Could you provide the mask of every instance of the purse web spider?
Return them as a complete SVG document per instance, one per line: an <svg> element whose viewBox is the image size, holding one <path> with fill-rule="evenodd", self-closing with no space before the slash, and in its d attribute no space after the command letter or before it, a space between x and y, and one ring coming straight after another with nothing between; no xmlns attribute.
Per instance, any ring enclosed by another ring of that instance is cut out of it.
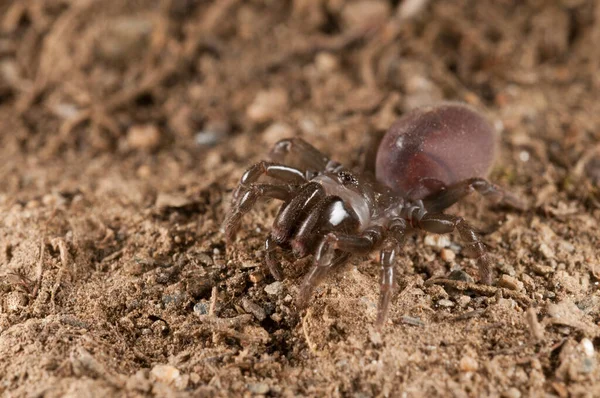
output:
<svg viewBox="0 0 600 398"><path fill-rule="evenodd" d="M275 144L270 153L271 161L260 161L247 169L233 195L232 206L224 224L227 241L231 242L239 228L242 216L249 212L259 198L270 198L284 201L265 243L265 262L274 278L280 281L284 276L275 255L276 246L289 250L298 258L313 254L314 262L301 284L297 303L301 307L306 304L314 289L332 269L340 268L353 254L363 254L379 248L380 290L376 327L381 328L386 319L394 285L394 260L408 231L418 229L438 234L449 233L456 229L465 243L465 252L477 259L480 281L489 285L492 281L492 263L484 244L473 227L463 218L442 212L474 190L490 201L521 209L525 206L518 198L485 179L494 157L494 132L489 123L469 106L457 103L443 103L413 110L396 121L382 139L376 156L375 175L353 171L334 161L300 138L284 139ZM258 182L262 176L267 176L276 182Z"/></svg>

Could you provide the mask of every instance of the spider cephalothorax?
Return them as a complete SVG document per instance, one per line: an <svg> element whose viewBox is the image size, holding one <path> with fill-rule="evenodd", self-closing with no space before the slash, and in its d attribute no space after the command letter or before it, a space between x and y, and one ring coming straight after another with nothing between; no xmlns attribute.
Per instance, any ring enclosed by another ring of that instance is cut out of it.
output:
<svg viewBox="0 0 600 398"><path fill-rule="evenodd" d="M488 284L492 282L492 265L484 245L475 231L463 218L442 212L474 190L496 203L501 202L519 208L524 207L518 199L484 179L493 159L494 145L493 130L486 120L468 106L452 103L445 104L417 109L404 116L393 125L382 140L377 155L375 178L366 173L354 172L335 162L301 139L297 138L282 140L275 145L270 154L271 160L256 163L245 172L233 196L232 208L225 223L227 239L231 242L240 225L241 217L250 210L260 197L280 199L283 203L265 243L266 263L272 275L279 280L284 276L274 253L277 245L294 253L298 258L314 255L314 263L301 284L298 303L304 306L314 289L330 271L345 263L354 254L366 253L375 249L380 249L381 288L376 325L381 327L386 317L393 289L395 257L407 232L413 228L435 233L449 233L456 229L465 243L465 251L477 259L481 282ZM258 182L261 176L271 177L275 183Z"/></svg>

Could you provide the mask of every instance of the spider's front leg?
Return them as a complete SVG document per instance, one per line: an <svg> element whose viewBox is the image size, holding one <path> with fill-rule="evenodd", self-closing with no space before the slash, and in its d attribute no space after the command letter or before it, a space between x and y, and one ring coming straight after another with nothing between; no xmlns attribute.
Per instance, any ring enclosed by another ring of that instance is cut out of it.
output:
<svg viewBox="0 0 600 398"><path fill-rule="evenodd" d="M321 242L315 255L314 265L305 278L300 287L300 291L298 297L298 305L301 307L305 306L313 291L327 275L332 269L340 264L339 258L345 256L344 262L350 255L369 252L381 242L383 235L383 231L382 227L376 225L368 228L358 234L349 234L337 232L331 232L326 235Z"/></svg>
<svg viewBox="0 0 600 398"><path fill-rule="evenodd" d="M263 184L256 184L256 183L244 188L238 201L233 205L231 210L224 223L226 238L228 242L233 241L242 217L252 209L258 199L262 197L283 200L288 200L293 192L297 189L298 185L289 184L285 185Z"/></svg>
<svg viewBox="0 0 600 398"><path fill-rule="evenodd" d="M478 192L482 196L494 204L504 204L519 210L525 210L527 207L526 203L510 192L482 178L471 178L466 180L461 181L441 190L437 193L431 195L424 199L425 207L434 213L440 212L456 203L474 191Z"/></svg>
<svg viewBox="0 0 600 398"><path fill-rule="evenodd" d="M302 139L300 138L290 138L281 140L274 145L269 155L270 159L276 162L285 163L294 162L300 168L317 172L324 171L331 162L329 158L317 149Z"/></svg>
<svg viewBox="0 0 600 398"><path fill-rule="evenodd" d="M475 229L461 217L442 213L427 213L417 222L417 226L421 229L430 232L440 234L450 233L456 229L459 233L461 237L466 243L466 253L477 259L480 279L482 283L490 285L492 282L492 263L485 246Z"/></svg>
<svg viewBox="0 0 600 398"><path fill-rule="evenodd" d="M298 184L306 181L305 172L297 168L291 167L278 163L267 161L260 161L247 169L242 176L238 185L232 196L232 206L234 206L240 199L243 192L247 191L252 184L258 181L261 176L268 176L278 181L290 184Z"/></svg>

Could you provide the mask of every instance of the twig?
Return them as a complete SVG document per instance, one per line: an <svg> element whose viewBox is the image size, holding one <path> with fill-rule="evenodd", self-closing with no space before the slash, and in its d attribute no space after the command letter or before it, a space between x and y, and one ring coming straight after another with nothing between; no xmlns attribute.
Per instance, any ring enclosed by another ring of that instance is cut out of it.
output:
<svg viewBox="0 0 600 398"><path fill-rule="evenodd" d="M32 295L34 298L38 296L37 295L41 287L43 270L43 261L45 252L45 248L44 239L43 237L40 242L40 258L39 258L37 270L36 275L36 279L35 283L36 283L32 292Z"/></svg>
<svg viewBox="0 0 600 398"><path fill-rule="evenodd" d="M321 356L317 349L315 344L312 341L309 334L308 329L308 322L307 320L311 312L310 306L307 310L306 314L302 319L302 325L303 333L305 337L307 344L312 353L317 356Z"/></svg>
<svg viewBox="0 0 600 398"><path fill-rule="evenodd" d="M213 286L211 293L211 298L208 315L210 317L215 317L215 311L218 295L218 291L216 286Z"/></svg>

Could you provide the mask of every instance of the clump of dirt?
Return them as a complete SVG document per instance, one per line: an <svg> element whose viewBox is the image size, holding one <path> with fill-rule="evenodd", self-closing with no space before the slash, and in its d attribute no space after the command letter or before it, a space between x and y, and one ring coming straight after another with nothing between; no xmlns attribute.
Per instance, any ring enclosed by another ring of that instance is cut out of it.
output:
<svg viewBox="0 0 600 398"><path fill-rule="evenodd" d="M599 187L600 93L600 4L590 0L506 2L405 0L401 1L198 1L188 0L98 1L42 0L2 2L0 13L0 393L13 396L299 396L547 396L600 396L600 254L600 192ZM525 212L479 207L476 197L452 209L486 231L485 240L497 264L497 284L490 287L472 283L466 274L476 275L476 265L460 252L462 242L454 237L411 236L398 260L398 291L393 300L389 322L380 334L373 329L378 291L376 258L357 258L345 272L334 275L318 289L307 311L298 311L295 301L299 279L310 262L283 263L287 279L278 283L262 272L263 242L278 204L261 205L247 217L235 245L226 245L221 227L232 189L247 166L266 155L268 146L286 136L300 136L347 165L359 164L366 140L384 131L398 116L414 107L445 99L463 101L483 109L499 131L500 152L491 179L528 200L531 209Z"/></svg>

